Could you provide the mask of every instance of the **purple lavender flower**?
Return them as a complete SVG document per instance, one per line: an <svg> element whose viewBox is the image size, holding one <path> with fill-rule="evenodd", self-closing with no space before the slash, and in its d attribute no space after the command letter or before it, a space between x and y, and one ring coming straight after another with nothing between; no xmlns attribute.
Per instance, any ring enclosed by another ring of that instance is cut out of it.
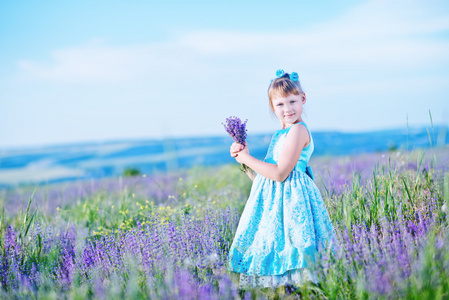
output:
<svg viewBox="0 0 449 300"><path fill-rule="evenodd" d="M244 120L246 121L242 123L242 122L238 117L232 116L226 119L226 124L223 124L228 134L232 137L234 141L243 145L244 145L247 136L246 131L246 126L247 120Z"/></svg>
<svg viewBox="0 0 449 300"><path fill-rule="evenodd" d="M226 124L223 124L228 134L232 137L234 141L243 145L245 144L245 141L247 136L246 131L247 131L246 126L247 121L246 119L243 123L238 117L232 116L226 119ZM244 164L242 164L240 169L244 172L246 173L250 168Z"/></svg>

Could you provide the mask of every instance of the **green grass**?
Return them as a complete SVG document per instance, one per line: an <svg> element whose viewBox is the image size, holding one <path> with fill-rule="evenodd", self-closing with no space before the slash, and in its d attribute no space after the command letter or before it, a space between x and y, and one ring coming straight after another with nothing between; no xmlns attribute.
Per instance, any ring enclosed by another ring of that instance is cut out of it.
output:
<svg viewBox="0 0 449 300"><path fill-rule="evenodd" d="M49 234L39 232L40 228L53 228L52 234L65 234L73 229L84 232L84 236L78 239L76 247L80 249L90 242L97 243L109 235L114 235L118 231L139 233L138 224L152 226L156 223L166 229L170 221L181 227L183 217L188 216L195 220L202 220L212 211L224 210L228 208L236 209L238 214L242 212L251 189L251 180L240 171L237 164L215 168L194 167L172 182L174 189L164 200L150 198L139 192L135 186L125 186L117 192L99 190L90 196L60 203L52 199L44 199L56 206L54 214L33 205L33 194L27 200L28 205L16 214L10 214L3 209L1 215L0 233L2 254L6 254L5 239L8 226L12 226L16 233L15 241L25 254L21 256L18 265L28 270L37 264L49 278L40 281L39 299L53 299L62 294L69 298L94 298L98 296L93 283L86 280L83 274L75 273L71 287L67 290L58 282L58 266L61 262L61 244L46 246L45 241ZM324 180L320 188L331 218L340 231L344 226L349 228L362 224L368 228L385 226L385 220L417 223L417 213L433 220L435 225L417 247L413 246L414 270L405 282L393 281L392 297L407 299L443 299L449 296L448 271L449 251L446 246L449 240L447 214L449 203L449 173L446 167L436 164L448 152L442 152L429 157L423 150L393 156L387 163L379 164L373 160L371 175L367 176L360 170L352 171L350 183L341 188L341 192L330 192ZM308 284L299 288L304 299L387 299L391 297L373 292L368 285L366 271L368 259L358 262L352 258L331 257L320 288ZM101 286L114 298L144 298L152 295L156 298L161 298L173 292L163 271L157 271L159 287L150 287L145 273L130 259L129 274L123 275L112 272ZM224 270L202 269L184 266L202 283L210 281L218 288L221 275L215 274ZM1 297L33 298L32 288L1 286ZM281 290L275 291L252 290L253 297L289 298ZM232 243L235 228L235 224L227 227L223 242ZM381 247L387 247L387 232L381 232L378 237ZM328 164L329 174L334 174L333 165ZM355 242L354 232L349 231L349 238ZM406 167L409 162L417 163L415 168ZM234 287L237 279L234 274L227 273L234 281ZM88 271L89 276L95 276L96 270ZM376 259L375 252L370 253L372 261ZM26 193L31 192L31 188L23 187ZM445 246L439 247L442 238ZM45 187L36 187L37 192ZM334 166L338 159L334 158Z"/></svg>

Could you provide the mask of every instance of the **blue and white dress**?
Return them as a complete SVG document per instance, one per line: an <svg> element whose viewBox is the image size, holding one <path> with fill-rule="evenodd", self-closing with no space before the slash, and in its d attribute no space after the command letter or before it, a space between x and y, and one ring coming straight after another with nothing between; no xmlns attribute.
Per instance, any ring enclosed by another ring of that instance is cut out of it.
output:
<svg viewBox="0 0 449 300"><path fill-rule="evenodd" d="M254 179L249 198L240 219L234 239L230 249L228 260L228 270L240 273L240 287L275 287L287 284L302 284L306 280L318 283L318 279L308 267L315 262L318 245L331 248L334 252L338 243L335 232L319 190L312 179L305 173L308 162L314 149L313 140L309 129L305 123L299 122L285 129L276 131L272 138L267 154L264 161L270 163L277 164L286 137L290 129L300 123L304 125L309 132L310 142L302 151L299 160L290 174L282 183L269 179L257 174Z"/></svg>

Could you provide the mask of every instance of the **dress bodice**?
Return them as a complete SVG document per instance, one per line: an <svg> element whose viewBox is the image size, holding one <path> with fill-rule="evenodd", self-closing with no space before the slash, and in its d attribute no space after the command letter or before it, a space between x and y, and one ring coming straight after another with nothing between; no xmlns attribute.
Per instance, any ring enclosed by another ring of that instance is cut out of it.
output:
<svg viewBox="0 0 449 300"><path fill-rule="evenodd" d="M305 172L307 165L314 150L313 138L307 125L303 122L299 122L287 128L276 131L273 136L266 155L264 162L270 163L277 164L280 155L284 145L285 139L290 129L297 124L302 124L308 129L310 139L310 143L306 147L302 149L300 157L293 170Z"/></svg>

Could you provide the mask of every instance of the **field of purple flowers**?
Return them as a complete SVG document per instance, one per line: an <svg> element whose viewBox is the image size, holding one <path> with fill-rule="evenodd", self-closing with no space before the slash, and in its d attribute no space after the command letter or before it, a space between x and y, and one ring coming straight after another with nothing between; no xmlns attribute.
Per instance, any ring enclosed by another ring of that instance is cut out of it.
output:
<svg viewBox="0 0 449 300"><path fill-rule="evenodd" d="M238 290L238 274L226 271L227 254L252 183L235 165L216 168L195 168L176 173L58 184L34 187L21 187L0 191L0 202L3 208L0 218L0 298L75 299L95 298L208 299L278 299L341 299L449 299L449 236L447 214L449 202L449 147L406 152L389 152L346 157L317 157L311 161L315 177L336 228L341 247L336 253L321 252L315 270L321 285L306 284L299 287L296 293L290 295L283 289Z"/></svg>

